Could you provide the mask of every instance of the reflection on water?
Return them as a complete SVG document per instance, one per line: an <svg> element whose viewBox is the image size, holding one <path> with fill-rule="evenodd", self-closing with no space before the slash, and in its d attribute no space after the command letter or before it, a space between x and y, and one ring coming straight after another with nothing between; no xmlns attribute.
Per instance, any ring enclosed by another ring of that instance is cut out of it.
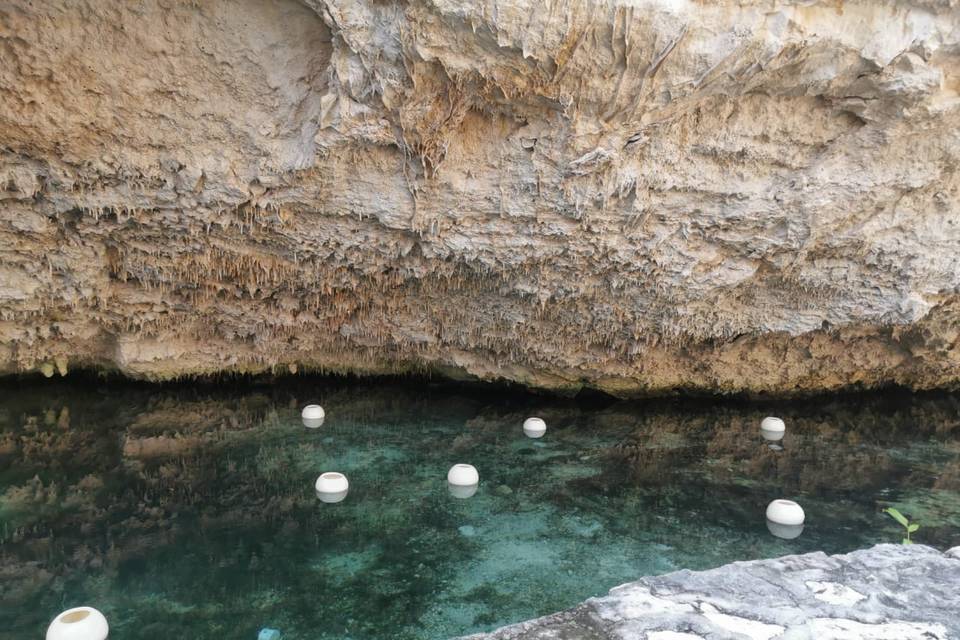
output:
<svg viewBox="0 0 960 640"><path fill-rule="evenodd" d="M768 530L774 536L787 540L792 540L798 537L802 534L804 528L804 524L784 524L772 521L767 518L766 522Z"/></svg>
<svg viewBox="0 0 960 640"><path fill-rule="evenodd" d="M598 403L512 395L502 391L449 391L422 384L338 384L297 382L229 389L32 385L0 386L0 638L39 638L58 611L90 603L107 614L115 640L255 638L260 627L279 628L286 640L338 638L441 638L496 626L560 609L642 575L818 549L836 553L900 537L899 525L879 511L892 504L922 526L915 540L942 547L960 544L960 402L956 396L889 394L774 404L669 401ZM802 535L788 540L771 535L763 512L770 500L782 497L798 501L807 513ZM481 476L475 496L459 500L449 493L446 471L459 461L473 464ZM338 471L350 478L349 496L337 505L318 502L313 483L323 471ZM771 413L786 419L786 435L773 450L760 434L760 420ZM299 411L313 401L327 410L322 428L304 429ZM525 437L523 420L536 414L550 426L543 439Z"/></svg>

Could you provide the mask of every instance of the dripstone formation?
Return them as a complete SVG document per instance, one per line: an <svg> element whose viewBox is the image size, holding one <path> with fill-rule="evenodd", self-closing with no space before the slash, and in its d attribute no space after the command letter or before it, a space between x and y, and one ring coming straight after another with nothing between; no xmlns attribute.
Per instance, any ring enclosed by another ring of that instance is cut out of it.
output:
<svg viewBox="0 0 960 640"><path fill-rule="evenodd" d="M38 370L49 376L87 366L152 380L226 372L290 371L417 372L510 381L571 392L587 386L622 396L675 390L799 392L896 383L917 389L953 385L960 379L960 12L954 0L699 3L683 0L346 0L0 2L0 374Z"/></svg>

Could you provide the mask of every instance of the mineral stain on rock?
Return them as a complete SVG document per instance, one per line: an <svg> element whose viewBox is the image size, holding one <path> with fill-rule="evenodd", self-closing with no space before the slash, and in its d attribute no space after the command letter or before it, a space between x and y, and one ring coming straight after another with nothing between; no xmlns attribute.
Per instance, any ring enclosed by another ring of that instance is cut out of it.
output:
<svg viewBox="0 0 960 640"><path fill-rule="evenodd" d="M61 1L0 6L0 338L0 373L99 367L150 380L235 371L432 372L572 391L588 386L622 396L676 389L795 392L897 383L918 389L955 384L960 377L960 208L960 74L960 16L949 3L915 0L828 3L744 1L732 6L653 2L530 0L347 0L97 3L87 7Z"/></svg>

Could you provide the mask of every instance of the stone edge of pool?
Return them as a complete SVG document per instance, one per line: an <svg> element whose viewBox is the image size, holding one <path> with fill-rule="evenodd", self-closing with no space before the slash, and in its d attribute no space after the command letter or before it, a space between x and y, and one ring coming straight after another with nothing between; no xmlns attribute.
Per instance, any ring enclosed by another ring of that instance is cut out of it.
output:
<svg viewBox="0 0 960 640"><path fill-rule="evenodd" d="M492 632L463 636L472 640L712 640L729 638L756 640L846 639L946 640L960 638L960 546L943 553L927 546L883 544L846 554L830 556L820 552L762 560L736 562L699 573L687 570L642 579L613 588L607 596L592 598L568 610L501 628Z"/></svg>

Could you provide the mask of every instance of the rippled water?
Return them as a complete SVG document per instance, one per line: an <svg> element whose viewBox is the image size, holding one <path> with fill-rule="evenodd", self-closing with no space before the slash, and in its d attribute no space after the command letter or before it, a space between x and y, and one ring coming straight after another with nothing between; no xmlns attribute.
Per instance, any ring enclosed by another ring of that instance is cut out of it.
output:
<svg viewBox="0 0 960 640"><path fill-rule="evenodd" d="M335 383L300 380L189 389L108 384L5 383L0 394L0 638L41 638L50 619L65 608L87 603L104 611L112 626L111 639L255 639L261 627L278 628L285 639L442 638L487 629L558 610L643 575L812 550L839 552L900 538L899 526L880 510L892 504L923 526L914 538L941 548L960 544L960 400L957 396L890 393L774 404L681 400L640 402L578 401L523 395L485 388L452 390L423 383ZM796 541L774 539L765 528L764 507L775 497L795 498L807 511L807 529ZM482 475L478 493L468 500L456 500L447 493L445 473L456 462L471 462ZM318 474L332 469L349 475L352 490L340 505L320 504L312 487ZM785 418L788 428L783 451L772 451L757 434L760 419L771 412ZM328 418L319 430L303 429L298 410L310 401L324 405ZM520 424L531 414L545 418L550 428L542 441L524 438Z"/></svg>

